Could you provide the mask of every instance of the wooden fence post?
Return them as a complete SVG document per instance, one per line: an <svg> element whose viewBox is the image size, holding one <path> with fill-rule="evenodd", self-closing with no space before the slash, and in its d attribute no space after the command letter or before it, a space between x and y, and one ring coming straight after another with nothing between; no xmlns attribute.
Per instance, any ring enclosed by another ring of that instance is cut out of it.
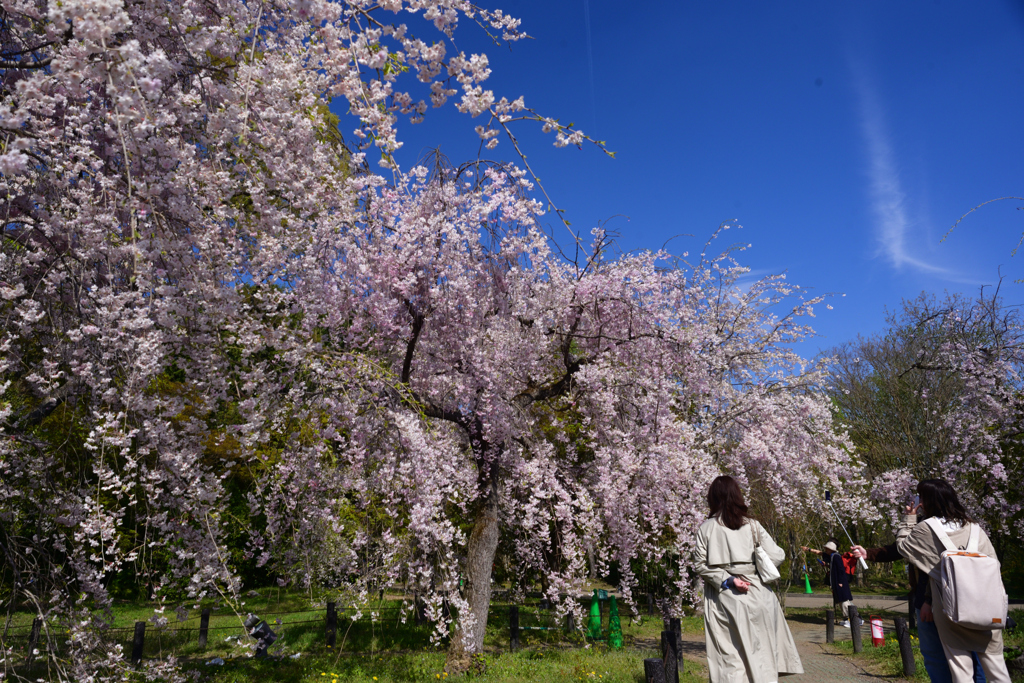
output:
<svg viewBox="0 0 1024 683"><path fill-rule="evenodd" d="M420 625L426 622L425 601L416 594L414 597L415 602L416 620L416 624Z"/></svg>
<svg viewBox="0 0 1024 683"><path fill-rule="evenodd" d="M856 654L862 652L862 640L861 623L856 606L850 604L848 613L849 617L849 622L853 643L853 650Z"/></svg>
<svg viewBox="0 0 1024 683"><path fill-rule="evenodd" d="M576 631L574 613L570 611L566 614L565 619L565 629L566 633L571 634Z"/></svg>
<svg viewBox="0 0 1024 683"><path fill-rule="evenodd" d="M831 609L826 609L825 613L826 617L826 643L834 643L835 612Z"/></svg>
<svg viewBox="0 0 1024 683"><path fill-rule="evenodd" d="M666 678L665 674L664 663L662 659L654 658L644 659L644 679L645 683L666 683Z"/></svg>
<svg viewBox="0 0 1024 683"><path fill-rule="evenodd" d="M520 644L519 641L520 632L519 623L519 609L518 605L511 605L509 609L510 641L510 650L514 651L518 649Z"/></svg>
<svg viewBox="0 0 1024 683"><path fill-rule="evenodd" d="M198 642L199 647L203 648L207 646L209 625L211 613L210 608L207 608L202 611L201 615Z"/></svg>
<svg viewBox="0 0 1024 683"><path fill-rule="evenodd" d="M336 642L337 622L336 602L327 602L326 625L326 645L333 648Z"/></svg>
<svg viewBox="0 0 1024 683"><path fill-rule="evenodd" d="M649 593L647 595L647 612L648 616L652 616L655 614L654 609L654 603L655 603L653 594Z"/></svg>
<svg viewBox="0 0 1024 683"><path fill-rule="evenodd" d="M664 666L664 674L666 683L679 683L679 672L682 667L681 652L681 634L675 630L662 631L661 638L661 643Z"/></svg>
<svg viewBox="0 0 1024 683"><path fill-rule="evenodd" d="M894 618L897 639L901 655L904 675L909 678L916 674L916 665L910 635L906 621L901 617Z"/></svg>
<svg viewBox="0 0 1024 683"><path fill-rule="evenodd" d="M35 650L38 646L42 623L42 619L37 617L33 620L28 643L27 654L27 665L30 670L32 667L35 655Z"/></svg>
<svg viewBox="0 0 1024 683"><path fill-rule="evenodd" d="M669 623L669 630L681 634L681 618L670 618Z"/></svg>
<svg viewBox="0 0 1024 683"><path fill-rule="evenodd" d="M146 625L146 621L135 621L132 647L131 662L133 666L138 667L141 663L143 654Z"/></svg>

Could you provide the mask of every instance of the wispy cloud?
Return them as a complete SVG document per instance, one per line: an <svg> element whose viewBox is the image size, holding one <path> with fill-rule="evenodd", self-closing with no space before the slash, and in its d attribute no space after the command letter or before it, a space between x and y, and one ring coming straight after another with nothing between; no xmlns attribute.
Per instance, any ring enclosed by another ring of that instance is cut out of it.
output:
<svg viewBox="0 0 1024 683"><path fill-rule="evenodd" d="M947 269L928 263L913 255L907 244L911 226L906 206L906 196L901 184L893 151L886 128L883 111L876 95L863 70L854 65L853 72L860 108L860 122L869 161L870 198L872 211L875 215L880 252L896 269L907 267L934 274L950 275Z"/></svg>

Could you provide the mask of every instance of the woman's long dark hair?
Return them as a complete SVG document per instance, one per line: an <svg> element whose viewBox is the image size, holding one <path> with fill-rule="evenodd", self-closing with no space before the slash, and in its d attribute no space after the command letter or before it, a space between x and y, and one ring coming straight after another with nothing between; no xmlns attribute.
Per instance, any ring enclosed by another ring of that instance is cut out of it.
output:
<svg viewBox="0 0 1024 683"><path fill-rule="evenodd" d="M951 522L958 522L965 524L973 522L960 502L955 491L949 483L942 479L926 479L918 483L917 490L925 514L930 517L939 517Z"/></svg>
<svg viewBox="0 0 1024 683"><path fill-rule="evenodd" d="M719 516L723 524L733 530L739 529L743 524L749 508L745 503L741 489L735 480L731 476L723 475L716 478L712 483L709 490L707 499L710 510L710 516Z"/></svg>

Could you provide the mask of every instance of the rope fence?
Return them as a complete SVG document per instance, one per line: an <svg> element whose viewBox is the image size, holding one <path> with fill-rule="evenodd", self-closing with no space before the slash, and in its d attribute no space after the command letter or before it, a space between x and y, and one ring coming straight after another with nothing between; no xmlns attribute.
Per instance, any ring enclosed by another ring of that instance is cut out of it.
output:
<svg viewBox="0 0 1024 683"><path fill-rule="evenodd" d="M289 635L289 629L299 629L300 634L310 634L310 629L323 630L315 638L330 648L336 647L340 620L351 621L339 627L347 643L353 628L368 628L394 632L396 622L367 618L373 615L404 613L410 615L406 625L419 627L427 625L424 599L414 595L402 605L339 608L336 602L327 602L323 608L268 612L239 621L236 614L214 614L210 608L181 620L175 625L155 626L147 621L136 621L132 627L115 627L105 630L112 640L130 646L125 649L125 658L139 667L145 655L162 657L185 646L189 655L198 655L207 649L210 633L233 632L223 640L254 643L258 657L280 637ZM573 634L582 635L586 639L596 638L592 630L595 617L601 624L611 612L604 604L607 596L576 596L580 602L592 599L590 623L577 624L571 611L560 617L553 603L545 599L514 604L491 604L489 618L498 622L507 635L510 650L516 650L525 633L552 634L557 638ZM913 645L909 629L914 623L904 617L889 618L880 624L878 618L869 616L866 624L852 605L850 609L851 634L855 652L861 652L862 627L875 628L875 637L894 638L899 645L906 675L912 676L914 668ZM26 641L25 658L30 669L35 651L47 651L46 635L52 636L52 629L44 632L42 619L36 617L31 624L9 625L0 641L8 646ZM646 595L623 612L623 618L638 619L642 610L647 618L657 616L656 601L653 595ZM834 642L834 611L826 609L826 642ZM666 621L667 630L663 634L680 629L677 623L671 625ZM445 602L441 609L448 615L452 611ZM354 613L362 613L359 620L350 619ZM351 647L359 649L359 643L351 640ZM646 597L646 610L640 607ZM229 618L235 623L222 623Z"/></svg>
<svg viewBox="0 0 1024 683"><path fill-rule="evenodd" d="M404 604L339 608L336 602L328 602L322 608L265 612L243 621L234 613L214 614L210 608L188 615L173 625L156 626L149 621L135 621L132 627L110 627L103 632L113 641L131 645L125 649L125 658L138 667L146 654L165 656L180 645L198 643L198 652L190 648L191 655L206 650L210 633L232 632L240 642L256 643L257 655L289 630L298 627L307 633L311 625L321 625L323 642L329 647L335 648L340 620L352 622L339 628L347 639L352 628L395 629L394 615L409 615L407 624L418 627L428 625L425 601L418 595L400 597ZM520 604L491 603L488 617L503 622L509 636L510 648L517 648L522 632L585 632L576 628L572 612L559 620L554 604L541 593L528 593ZM43 620L37 617L29 624L7 624L0 637L0 642L11 646L25 642L26 664L31 668L33 652L49 653L51 647L61 647L53 642L53 628L43 629ZM445 600L440 608L449 617L454 610ZM585 601L592 597L562 595L562 599ZM509 593L495 591L494 600L512 597ZM654 597L648 596L648 612L653 615ZM638 616L638 609L624 610L632 619ZM360 620L350 619L356 613L362 614ZM391 618L385 623L385 614ZM233 623L223 624L229 618ZM225 640L234 639L230 634Z"/></svg>

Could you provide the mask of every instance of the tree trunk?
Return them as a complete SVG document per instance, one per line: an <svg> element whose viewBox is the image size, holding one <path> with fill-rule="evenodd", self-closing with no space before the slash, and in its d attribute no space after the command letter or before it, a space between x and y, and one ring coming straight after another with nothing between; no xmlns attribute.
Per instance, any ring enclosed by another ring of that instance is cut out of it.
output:
<svg viewBox="0 0 1024 683"><path fill-rule="evenodd" d="M500 537L498 495L497 486L492 484L488 495L478 509L475 523L468 541L466 571L465 597L470 611L475 619L470 628L460 616L454 632L449 651L449 662L459 668L467 667L470 655L482 651L492 590L491 585L492 569Z"/></svg>

